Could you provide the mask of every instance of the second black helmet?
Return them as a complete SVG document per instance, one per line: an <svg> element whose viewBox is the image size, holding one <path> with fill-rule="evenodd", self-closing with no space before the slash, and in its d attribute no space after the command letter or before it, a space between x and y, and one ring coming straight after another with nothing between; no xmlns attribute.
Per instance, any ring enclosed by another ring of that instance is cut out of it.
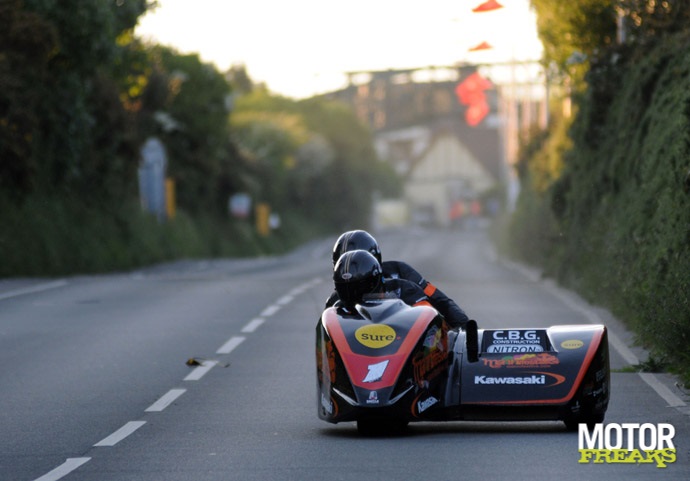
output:
<svg viewBox="0 0 690 481"><path fill-rule="evenodd" d="M352 230L341 234L334 245L332 257L333 259L333 265L335 265L338 260L344 253L355 250L363 250L368 252L374 256L380 264L381 261L381 252L378 243L372 235L363 230Z"/></svg>

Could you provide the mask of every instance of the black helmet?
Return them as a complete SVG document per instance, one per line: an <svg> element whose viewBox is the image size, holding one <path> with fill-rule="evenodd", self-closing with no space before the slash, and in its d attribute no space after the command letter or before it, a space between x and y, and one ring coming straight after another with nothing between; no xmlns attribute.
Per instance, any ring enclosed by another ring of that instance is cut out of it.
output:
<svg viewBox="0 0 690 481"><path fill-rule="evenodd" d="M381 264L381 253L377 242L374 237L364 230L354 230L343 233L337 240L333 248L333 264L335 264L344 253L355 250L364 250L370 252Z"/></svg>
<svg viewBox="0 0 690 481"><path fill-rule="evenodd" d="M341 302L346 306L352 306L361 302L364 295L370 293L375 292L382 284L383 278L381 266L376 258L368 252L363 250L355 250L344 253L338 260L334 268L333 277L335 288Z"/></svg>

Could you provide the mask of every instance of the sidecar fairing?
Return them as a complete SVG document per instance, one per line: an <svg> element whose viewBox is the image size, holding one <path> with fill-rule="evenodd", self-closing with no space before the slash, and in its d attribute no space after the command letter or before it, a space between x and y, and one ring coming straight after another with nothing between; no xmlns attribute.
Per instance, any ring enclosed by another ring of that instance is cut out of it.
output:
<svg viewBox="0 0 690 481"><path fill-rule="evenodd" d="M474 360L466 346L465 331L450 330L444 319L430 306L411 307L396 299L374 299L357 306L356 313L333 307L323 312L316 329L317 403L319 418L332 423L358 420L358 425L383 422L404 425L412 421L487 420L563 420L571 429L580 422L593 423L603 420L609 398L609 366L606 327L601 325L558 326L546 328L483 329L478 331L479 355Z"/></svg>

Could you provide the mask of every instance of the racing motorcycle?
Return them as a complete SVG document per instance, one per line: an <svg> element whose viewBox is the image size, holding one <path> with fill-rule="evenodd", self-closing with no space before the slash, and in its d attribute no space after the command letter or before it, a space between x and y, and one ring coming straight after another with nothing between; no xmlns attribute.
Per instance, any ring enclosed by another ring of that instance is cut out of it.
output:
<svg viewBox="0 0 690 481"><path fill-rule="evenodd" d="M470 321L466 330L451 330L443 317L429 305L409 306L397 299L371 297L366 299L351 312L339 307L329 307L323 313L316 327L317 406L319 418L330 423L355 422L360 433L371 434L402 429L411 422L472 420L481 421L560 420L572 431L580 422L592 425L603 421L610 397L610 375L607 330L604 325L570 325L539 328L477 329L475 321Z"/></svg>

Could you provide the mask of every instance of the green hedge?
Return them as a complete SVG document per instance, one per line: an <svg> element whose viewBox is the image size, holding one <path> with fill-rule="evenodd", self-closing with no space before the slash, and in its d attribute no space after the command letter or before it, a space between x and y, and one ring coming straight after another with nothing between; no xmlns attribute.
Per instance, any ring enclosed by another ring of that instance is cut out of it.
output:
<svg viewBox="0 0 690 481"><path fill-rule="evenodd" d="M126 204L115 208L88 204L66 198L50 198L33 196L19 206L5 199L0 199L0 218L4 227L0 230L0 277L53 276L106 272L130 269L165 261L183 258L235 257L282 253L323 232L295 214L283 220L281 227L265 238L258 236L252 222L217 218L213 216L196 215L192 217L180 210L174 220L160 223L153 217L141 211L137 204Z"/></svg>
<svg viewBox="0 0 690 481"><path fill-rule="evenodd" d="M690 379L690 222L690 38L675 34L654 45L613 52L593 63L585 94L577 100L578 113L569 132L573 146L563 153L563 171L543 193L531 188L540 155L533 155L524 162L531 167L523 170L523 191L511 230L514 239L530 240L547 238L548 242L536 243L541 252L534 254L534 242L517 244L518 256L542 266L562 283L576 289L593 302L607 306L634 329L640 342L656 356Z"/></svg>

